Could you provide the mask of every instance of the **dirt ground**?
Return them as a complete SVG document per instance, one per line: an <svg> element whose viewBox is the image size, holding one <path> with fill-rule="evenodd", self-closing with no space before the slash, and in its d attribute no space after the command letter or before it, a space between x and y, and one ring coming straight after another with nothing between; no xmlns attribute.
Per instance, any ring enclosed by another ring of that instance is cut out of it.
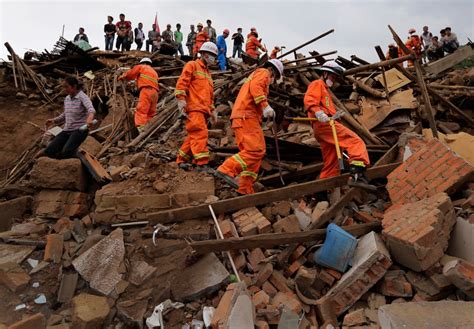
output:
<svg viewBox="0 0 474 329"><path fill-rule="evenodd" d="M61 113L62 109L59 102L54 102L56 104L43 106L40 96L32 92L23 94L27 97L17 97L17 91L8 83L4 83L0 85L0 177L6 176L6 170L14 164L16 159L37 139L41 137L42 133L42 128L46 119L53 117Z"/></svg>

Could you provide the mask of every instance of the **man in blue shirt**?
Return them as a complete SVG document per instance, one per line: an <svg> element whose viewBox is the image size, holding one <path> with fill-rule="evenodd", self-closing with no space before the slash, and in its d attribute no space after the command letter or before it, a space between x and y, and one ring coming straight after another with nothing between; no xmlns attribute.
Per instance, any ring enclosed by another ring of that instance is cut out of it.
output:
<svg viewBox="0 0 474 329"><path fill-rule="evenodd" d="M222 35L218 36L217 41L218 55L217 59L218 59L219 68L222 72L226 70L227 63L226 54L227 48L225 39L229 36L229 32L230 33L228 29L225 29Z"/></svg>

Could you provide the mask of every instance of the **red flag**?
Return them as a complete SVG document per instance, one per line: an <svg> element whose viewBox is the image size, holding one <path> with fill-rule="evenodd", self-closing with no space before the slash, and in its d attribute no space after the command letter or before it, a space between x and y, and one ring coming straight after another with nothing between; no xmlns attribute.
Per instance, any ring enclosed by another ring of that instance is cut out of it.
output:
<svg viewBox="0 0 474 329"><path fill-rule="evenodd" d="M159 33L160 34L161 34L157 18L157 12L155 15L154 25L155 23L155 31Z"/></svg>

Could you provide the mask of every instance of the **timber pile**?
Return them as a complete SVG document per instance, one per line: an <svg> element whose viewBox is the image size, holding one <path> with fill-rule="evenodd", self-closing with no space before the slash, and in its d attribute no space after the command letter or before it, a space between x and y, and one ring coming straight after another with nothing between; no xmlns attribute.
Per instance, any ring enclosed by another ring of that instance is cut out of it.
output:
<svg viewBox="0 0 474 329"><path fill-rule="evenodd" d="M166 328L181 328L202 322L210 307L215 308L211 328L274 328L284 321L306 328L352 327L376 328L386 322L391 307L423 301L457 300L460 307L473 308L467 301L474 299L474 264L472 239L465 233L473 230L474 161L472 149L474 69L454 70L442 75L425 77L420 66L411 71L397 65L411 56L387 61L378 50L381 62L372 64L354 55L350 60L339 56L335 60L347 69L344 79L332 94L337 108L347 113L341 120L367 142L372 165L367 174L377 193L347 187L348 174L326 179L316 179L322 167L322 156L309 124L289 122L288 117L304 117L303 98L308 85L319 77L315 68L336 52L298 54L298 49L332 33L333 29L282 55L285 62L285 79L270 88L269 102L277 111L277 135L280 157L278 162L272 123L265 123L267 150L254 195L239 196L227 186L204 173L181 171L174 163L175 153L185 135L173 94L174 86L187 59L152 54L153 66L160 74L160 97L156 115L140 134L133 127L133 110L137 103L133 84L116 81L121 71L134 65L146 52L117 53L94 50L85 52L62 38L52 51L21 60L8 45L13 61L7 65L7 76L19 91L39 90L45 106L50 102L62 103L60 79L69 74L77 74L97 110L100 123L84 143L81 160L33 159L44 141L41 136L14 162L0 191L0 288L6 302L0 305L0 322L9 325L24 317L38 328L59 325L65 328L110 327L143 328L157 305L165 302L168 308L163 314ZM243 80L256 67L232 61L227 72L212 70L219 121L208 132L213 168L237 151L229 121L230 111ZM317 254L326 251L330 261L339 256L327 235L333 228L336 224L358 240L349 256L351 263L346 269L323 263Z"/></svg>

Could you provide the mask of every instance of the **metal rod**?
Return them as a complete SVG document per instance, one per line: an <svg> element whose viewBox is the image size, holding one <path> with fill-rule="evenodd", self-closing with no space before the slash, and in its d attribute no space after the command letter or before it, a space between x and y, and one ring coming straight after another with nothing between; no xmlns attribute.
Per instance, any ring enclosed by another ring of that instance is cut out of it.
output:
<svg viewBox="0 0 474 329"><path fill-rule="evenodd" d="M218 235L219 239L222 240L224 239L222 232L219 225L215 214L213 209L211 205L208 205L210 211L214 221ZM239 276L239 274L236 267L231 255L229 251L227 251L225 252L228 257L232 268L235 274L238 281L239 282L241 282L241 280Z"/></svg>

